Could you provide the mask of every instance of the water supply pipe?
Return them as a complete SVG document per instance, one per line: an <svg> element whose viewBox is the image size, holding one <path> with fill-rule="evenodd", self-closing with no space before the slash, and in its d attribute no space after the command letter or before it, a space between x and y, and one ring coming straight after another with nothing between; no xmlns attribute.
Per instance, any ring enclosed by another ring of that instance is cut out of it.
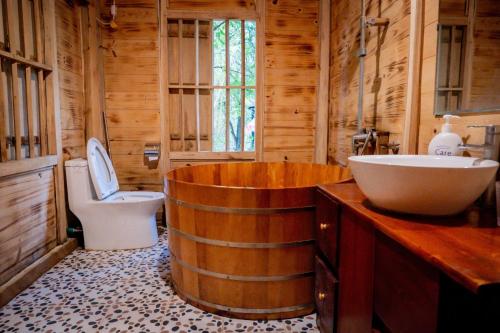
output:
<svg viewBox="0 0 500 333"><path fill-rule="evenodd" d="M363 109L364 87L365 57L367 55L366 44L366 30L367 26L386 26L390 23L388 18L370 18L366 16L366 0L361 0L360 28L360 45L358 53L359 63L359 83L358 98L357 121L357 134L364 134L365 132L363 126Z"/></svg>
<svg viewBox="0 0 500 333"><path fill-rule="evenodd" d="M357 134L363 133L363 123L362 125L363 117L363 109L364 87L364 73L366 50L366 41L365 37L366 29L366 7L365 0L361 0L360 30L360 47L358 52L359 64L359 84L358 99L357 122Z"/></svg>

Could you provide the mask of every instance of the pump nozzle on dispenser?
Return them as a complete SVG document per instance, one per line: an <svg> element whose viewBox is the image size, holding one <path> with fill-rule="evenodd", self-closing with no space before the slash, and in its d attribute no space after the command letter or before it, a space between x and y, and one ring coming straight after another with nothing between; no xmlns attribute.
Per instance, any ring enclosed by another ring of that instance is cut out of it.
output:
<svg viewBox="0 0 500 333"><path fill-rule="evenodd" d="M451 123L451 119L459 119L462 117L455 115L453 115L447 114L443 116L445 123L442 125L441 130L442 133L451 133L452 124Z"/></svg>
<svg viewBox="0 0 500 333"><path fill-rule="evenodd" d="M429 145L428 152L429 155L437 155L454 156L460 154L459 146L463 143L461 137L457 134L452 132L452 128L451 119L460 119L459 116L447 114L443 116L445 122L441 128L441 132L432 139Z"/></svg>

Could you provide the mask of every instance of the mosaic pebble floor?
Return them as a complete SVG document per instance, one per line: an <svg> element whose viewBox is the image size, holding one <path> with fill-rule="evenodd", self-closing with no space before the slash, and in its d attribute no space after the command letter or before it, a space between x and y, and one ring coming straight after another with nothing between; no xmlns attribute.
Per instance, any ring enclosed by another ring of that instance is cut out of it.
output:
<svg viewBox="0 0 500 333"><path fill-rule="evenodd" d="M287 320L254 321L233 319L210 314L187 304L175 295L169 284L168 278L170 269L166 230L160 230L160 242L154 247L147 249L119 251L88 251L77 249L41 277L33 284L0 310L0 332L167 332L207 332L317 332L315 315Z"/></svg>

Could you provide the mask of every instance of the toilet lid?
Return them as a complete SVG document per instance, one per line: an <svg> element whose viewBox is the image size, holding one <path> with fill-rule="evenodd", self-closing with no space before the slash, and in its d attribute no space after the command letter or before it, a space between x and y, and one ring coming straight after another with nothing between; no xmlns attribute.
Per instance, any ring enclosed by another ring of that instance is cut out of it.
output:
<svg viewBox="0 0 500 333"><path fill-rule="evenodd" d="M105 149L99 141L95 138L90 138L87 144L87 157L89 170L96 194L99 200L103 199L119 190L119 184L111 161Z"/></svg>

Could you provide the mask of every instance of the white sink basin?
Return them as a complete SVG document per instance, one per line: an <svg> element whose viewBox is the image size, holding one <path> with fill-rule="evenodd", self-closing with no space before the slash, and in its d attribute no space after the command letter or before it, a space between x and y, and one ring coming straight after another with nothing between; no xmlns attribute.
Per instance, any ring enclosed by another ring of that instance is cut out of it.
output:
<svg viewBox="0 0 500 333"><path fill-rule="evenodd" d="M474 202L485 190L496 173L498 166L498 161L484 160L475 165L476 158L466 157L420 155L367 155L349 157L349 165L355 179L361 190L368 198L374 206L384 209L405 213L432 215L451 215L461 212Z"/></svg>

